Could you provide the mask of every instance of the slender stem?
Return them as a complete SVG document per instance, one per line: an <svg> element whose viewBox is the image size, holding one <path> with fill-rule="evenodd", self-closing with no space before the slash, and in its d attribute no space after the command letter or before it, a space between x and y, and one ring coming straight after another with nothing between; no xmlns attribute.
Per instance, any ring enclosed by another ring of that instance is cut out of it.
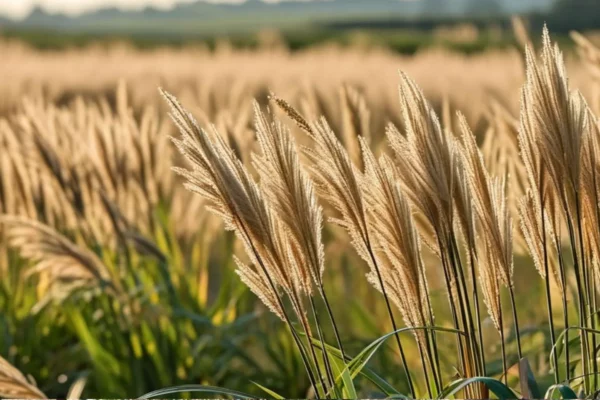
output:
<svg viewBox="0 0 600 400"><path fill-rule="evenodd" d="M576 280L578 300L578 310L579 326L585 326L587 319L585 308L585 302L581 279L580 265L578 260L577 249L577 245L575 237L575 232L572 220L569 215L566 216L567 224L571 246L574 268ZM584 385L587 389L588 384L589 368L587 359L588 357L588 338L586 334L581 333L582 337L581 344L581 350L582 364L584 372Z"/></svg>
<svg viewBox="0 0 600 400"><path fill-rule="evenodd" d="M596 335L591 335L592 344L590 349L591 353L590 361L592 368L592 384L591 388L595 391L597 387L597 374L598 370L596 353L597 349L597 342ZM588 316L590 327L595 330L596 327L596 317L594 311L594 305L596 294L596 292L592 285L592 280L588 284L589 291L588 296ZM591 260L588 259L588 265L591 265ZM588 275L588 279L590 279Z"/></svg>
<svg viewBox="0 0 600 400"><path fill-rule="evenodd" d="M441 372L437 343L436 331L431 329L428 336L427 334L428 355L432 370L433 370L436 381L436 387L438 394L443 386ZM435 326L433 315L433 310L431 304L430 297L426 295L427 308L429 312L429 322L431 326ZM435 356L435 364L432 358L432 352Z"/></svg>
<svg viewBox="0 0 600 400"><path fill-rule="evenodd" d="M472 316L472 310L467 290L466 280L465 278L463 266L455 236L452 235L451 243L454 254L454 259L456 260L458 273L464 294L466 306L467 321L468 323L473 350L473 356L478 376L483 373L481 367L482 362L481 359L481 349L478 343Z"/></svg>
<svg viewBox="0 0 600 400"><path fill-rule="evenodd" d="M597 390L598 376L597 351L597 340L596 335L592 335L592 357L593 363L592 365L593 369L593 373L592 377L593 381L593 386L594 390ZM596 329L596 316L595 311L593 308L590 315L592 329ZM594 287L592 287L592 299L591 306L595 309L594 305L596 301L596 291Z"/></svg>
<svg viewBox="0 0 600 400"><path fill-rule="evenodd" d="M469 252L471 270L472 288L475 307L477 325L477 329L479 338L480 350L481 354L480 355L482 367L483 376L487 376L487 371L485 357L485 348L483 338L483 332L481 324L481 319L479 299L477 281L476 277L475 262L476 258L474 252L475 254L475 249L471 248Z"/></svg>
<svg viewBox="0 0 600 400"><path fill-rule="evenodd" d="M317 331L318 336L320 341L322 352L322 356L326 371L327 376L329 383L330 388L337 391L336 389L335 380L333 373L327 353L327 352L320 323L318 314L314 300L312 296L309 296L310 300L311 307L313 314ZM339 396L339 393L336 393L336 396ZM312 342L310 345L312 346Z"/></svg>
<svg viewBox="0 0 600 400"><path fill-rule="evenodd" d="M585 291L585 303L587 307L588 316L591 316L591 294L590 281L588 276L589 272L586 266L586 259L584 251L583 221L583 217L581 209L581 199L577 190L575 192L576 213L579 242L579 255L580 259ZM597 370L597 364L594 357L595 349L594 342L595 344L595 335L592 335L592 348L590 349L588 343L588 351L592 351L592 357L588 356L588 361L591 365L595 373ZM587 342L589 340L587 331L584 334ZM587 380L589 386L589 377ZM588 373L589 371L589 365L588 367ZM586 320L587 323L587 316Z"/></svg>
<svg viewBox="0 0 600 400"><path fill-rule="evenodd" d="M318 375L319 381L326 395L330 391L323 377L316 352L312 343L312 332L308 321L305 314L300 310L302 310L301 306L300 301L296 292L292 292L293 296L290 296L291 301L292 301L296 308L300 323L301 323L306 334L307 343L316 371Z"/></svg>
<svg viewBox="0 0 600 400"><path fill-rule="evenodd" d="M325 291L321 281L319 284L319 291L322 298L326 307L327 312L333 329L336 340L338 346L342 356L342 360L345 360L345 352L340 337L338 328Z"/></svg>
<svg viewBox="0 0 600 400"><path fill-rule="evenodd" d="M464 308L465 306L463 299L457 272L456 261L453 256L453 250L451 246L448 249L448 254L450 258L450 262L448 264L453 268L450 270L452 282L456 282L454 286L458 299L459 309L460 313L459 314L465 334L465 348L461 347L461 357L463 361L464 372L464 376L468 378L477 375L477 371L473 371L473 353L472 330L470 330L466 320ZM465 389L466 397L471 398L481 397L473 393L472 387L468 387ZM446 253L442 251L442 255Z"/></svg>
<svg viewBox="0 0 600 400"><path fill-rule="evenodd" d="M571 377L570 376L570 361L569 338L569 332L567 328L569 327L568 309L567 294L567 285L565 267L564 262L564 258L562 252L562 246L560 240L560 234L556 234L555 241L557 249L559 261L559 265L562 283L562 301L564 321L565 334L564 335L565 349L566 371L566 380L569 381Z"/></svg>
<svg viewBox="0 0 600 400"><path fill-rule="evenodd" d="M594 310L592 323L593 323L592 329L596 329L597 320L598 316L597 312L598 308L598 296L594 285L594 290L592 293L594 298L593 299ZM597 384L598 372L598 348L596 347L596 343L594 340L594 365L597 367L594 371L594 390L598 390ZM596 337L594 334L594 338Z"/></svg>
<svg viewBox="0 0 600 400"><path fill-rule="evenodd" d="M434 381L436 388L437 395L441 392L442 384L441 379L439 375L439 364L437 367L432 356L432 348L435 352L435 346L432 342L428 332L425 332L427 354L430 367L434 376Z"/></svg>
<svg viewBox="0 0 600 400"><path fill-rule="evenodd" d="M596 215L596 223L600 223L600 206L598 200L598 195L597 172L595 158L595 152L590 152L592 159L592 171L594 191L594 202L596 206L594 207ZM595 317L597 309L597 297L596 286L593 281L594 277L594 272L592 272L592 280L591 285L593 298L592 307L592 315L594 316L592 322L594 330L596 326L596 317ZM597 390L597 374L598 370L597 367L596 344L596 338L594 334L593 339L593 345L594 375L594 389Z"/></svg>
<svg viewBox="0 0 600 400"><path fill-rule="evenodd" d="M452 280L449 272L448 261L439 237L438 238L438 246L439 246L443 270L448 297L451 313L452 318L455 329L460 330L460 326L458 321L456 307L454 301ZM462 338L457 336L456 338L457 342L457 359L459 366L459 368L464 376L466 367L464 364L463 359L464 351L462 342Z"/></svg>
<svg viewBox="0 0 600 400"><path fill-rule="evenodd" d="M569 323L568 318L568 305L566 300L563 296L564 321L565 331L564 337L565 359L566 378L567 382L571 378L570 373L570 361L569 338L569 333L567 328Z"/></svg>
<svg viewBox="0 0 600 400"><path fill-rule="evenodd" d="M516 336L517 346L517 352L519 361L523 358L521 342L519 326L518 317L516 308L516 304L514 292L514 288L511 284L509 287L509 292L514 323L514 327Z"/></svg>
<svg viewBox="0 0 600 400"><path fill-rule="evenodd" d="M424 355L424 350L422 345L418 338L417 340L417 344L421 361L424 376L428 394L429 398L433 398L432 392L431 389L431 383L427 369L427 366ZM428 333L424 332L424 336L428 335L426 334Z"/></svg>
<svg viewBox="0 0 600 400"><path fill-rule="evenodd" d="M298 335L294 328L290 318L279 295L276 295L279 307L281 308L285 321L290 329L296 345L299 349L302 360L310 382L315 391L317 398L320 398L318 389L315 378L308 359L306 352ZM238 222L247 241L249 243L263 273L266 277L270 287L273 293L278 293L277 289L262 260L262 258L255 247L242 220L236 216Z"/></svg>
<svg viewBox="0 0 600 400"><path fill-rule="evenodd" d="M317 399L320 399L320 396L314 373L310 367L310 363L305 349L300 338L297 333L295 328L291 324L291 320L289 320L289 317L285 316L286 321L290 328L293 337L298 348L300 352L303 363L307 371L310 382L314 389Z"/></svg>
<svg viewBox="0 0 600 400"><path fill-rule="evenodd" d="M366 243L368 252L375 269L379 284L380 284L386 305L389 317L394 331L396 332L394 336L395 336L401 359L411 394L412 398L416 398L414 386L407 363L403 347L400 340L397 326L383 279L380 272L377 261L372 250L370 241L367 232Z"/></svg>
<svg viewBox="0 0 600 400"><path fill-rule="evenodd" d="M579 326L586 326L587 322L586 303L586 289L582 280L584 272L582 269L583 264L581 258L584 253L578 253L578 243L575 235L574 220L569 210L567 202L563 201L565 210L568 229L573 259L577 288L578 296ZM587 333L581 332L581 357L584 375L584 386L586 390L589 388L589 346ZM581 224L579 220L579 200L577 192L575 196L576 208L576 221L579 229Z"/></svg>
<svg viewBox="0 0 600 400"><path fill-rule="evenodd" d="M556 343L553 318L550 285L550 278L548 257L544 211L545 203L543 196L543 186L540 190L540 212L542 236L543 253L543 257L545 280L544 278L546 296L549 325L550 335L552 346ZM553 373L554 375L555 384L558 384L559 380L558 367L558 357L555 351L553 353L554 369Z"/></svg>
<svg viewBox="0 0 600 400"><path fill-rule="evenodd" d="M501 339L501 344L502 360L503 368L504 382L508 387L508 372L506 354L506 348L504 330L503 314L501 301L500 294L498 294L499 314L499 331Z"/></svg>
<svg viewBox="0 0 600 400"><path fill-rule="evenodd" d="M472 370L475 365L475 371L469 371L471 372L468 376L470 377L472 373L478 375L478 364L475 352L474 334L472 320L470 317L470 310L464 308L468 306L468 298L466 301L463 296L463 289L466 293L466 287L463 287L464 283L464 276L461 272L462 272L457 260L454 247L453 240L451 240L451 245L449 251L451 261L452 271L457 282L457 293L460 306L460 314L465 331L468 332L467 336L467 359L469 362L469 369Z"/></svg>

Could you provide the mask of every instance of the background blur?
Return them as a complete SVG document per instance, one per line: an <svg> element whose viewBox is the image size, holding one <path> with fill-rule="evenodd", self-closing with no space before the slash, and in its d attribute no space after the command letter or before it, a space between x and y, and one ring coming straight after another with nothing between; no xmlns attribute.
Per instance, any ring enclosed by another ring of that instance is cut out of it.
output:
<svg viewBox="0 0 600 400"><path fill-rule="evenodd" d="M555 34L564 34L571 30L593 30L599 27L600 2L593 0L310 0L267 1L257 0L214 0L209 2L193 0L36 0L3 0L0 4L0 32L6 37L19 37L40 48L55 48L124 38L141 47L203 43L213 47L218 38L228 37L235 47L256 47L261 41L260 32L277 30L289 48L297 50L318 42L329 41L345 44L356 42L385 46L402 53L413 53L422 48L441 44L467 52L480 51L489 46L502 47L510 43L509 17L514 14L526 15L532 29L538 31L546 21ZM458 29L460 33L449 37L445 32Z"/></svg>

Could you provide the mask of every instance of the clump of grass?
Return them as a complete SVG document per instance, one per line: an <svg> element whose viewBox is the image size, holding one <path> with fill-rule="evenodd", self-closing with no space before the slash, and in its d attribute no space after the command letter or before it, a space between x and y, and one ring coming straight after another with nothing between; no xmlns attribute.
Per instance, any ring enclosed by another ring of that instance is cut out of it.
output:
<svg viewBox="0 0 600 400"><path fill-rule="evenodd" d="M386 133L393 156L382 154L378 160L365 137L359 137L361 158L353 157L324 118L310 122L285 101L274 96L273 101L311 139L311 146L301 149L308 159L310 177L305 171L289 131L279 122L272 122L255 106L258 141L262 154L253 158L258 184L216 131L203 131L172 96L165 94L184 139L174 140L193 168L188 171L179 170L187 179L189 187L204 197L245 243L246 252L254 266L243 264L238 268L242 277L265 304L286 322L302 354L316 395L325 398L348 389L343 370L334 375L314 301L313 284L317 285L321 297L327 302L323 281L324 255L321 240L321 213L314 192L339 215L329 220L347 230L354 248L370 269L366 278L383 294L412 397L418 394L413 372L408 366L391 303L399 309L407 326L415 335L421 360L425 390L429 398L446 392L448 384L441 368L436 330L421 241L441 263L456 340L458 370L467 396L485 397L494 384L485 381L487 366L479 292L501 340L503 390L507 390L509 365L502 288L508 290L516 341L516 354L521 375L528 373L518 320L513 259L513 216L506 193L506 176L491 176L465 117L458 114L459 137L441 123L419 87L405 74L401 74L400 95L404 133L391 124ZM523 236L546 287L551 343L557 345L552 312L550 284L551 275L557 280L563 298L565 330L569 328L562 221L567 223L575 275L585 392L591 393L596 386L597 361L590 358L595 351L596 292L593 288L596 238L598 207L595 179L597 148L597 122L580 94L569 92L562 56L544 29L541 64L537 63L529 47L526 51L527 80L524 88L519 139L524 166L521 170L529 187L519 206ZM332 312L327 306L343 363L350 371L358 358L346 358ZM291 305L308 341L302 344L284 303ZM303 304L310 301L318 339L312 339L312 328ZM556 350L551 349L555 384L560 384ZM549 255L547 235L554 245L556 256ZM313 348L323 351L323 363L319 362ZM567 352L566 379L572 378ZM523 392L532 393L533 389L523 382ZM352 139L345 138L350 150ZM368 130L353 128L356 133Z"/></svg>

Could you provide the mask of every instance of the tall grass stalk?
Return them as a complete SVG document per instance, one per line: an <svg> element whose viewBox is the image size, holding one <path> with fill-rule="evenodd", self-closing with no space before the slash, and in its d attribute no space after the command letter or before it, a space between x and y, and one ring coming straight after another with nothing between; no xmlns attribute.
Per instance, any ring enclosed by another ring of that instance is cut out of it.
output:
<svg viewBox="0 0 600 400"><path fill-rule="evenodd" d="M386 304L386 308L395 334L395 337L404 371L412 398L416 398L416 393L413 380L408 365L405 354L404 349L400 340L399 333L397 333L398 329L396 322L387 293L376 258L373 253L368 233L365 240L368 252L375 269L379 283L382 289L382 293Z"/></svg>
<svg viewBox="0 0 600 400"><path fill-rule="evenodd" d="M295 329L280 297L277 296L278 305L282 311L285 321L289 328L295 343L301 355L302 360L312 386L318 399L319 397L319 393L317 383L307 355L304 346ZM259 253L250 240L250 246L260 267L267 278L269 284L274 291L276 291L275 285L265 266ZM242 221L239 222L245 235L248 236L248 233ZM308 344L312 349L312 343L310 343L310 337L307 331ZM321 386L324 387L321 376Z"/></svg>
<svg viewBox="0 0 600 400"><path fill-rule="evenodd" d="M335 381L335 377L332 370L324 339L320 321L313 297L310 297L311 310L313 314L314 319L318 337L322 350L322 354L323 364L324 364L328 382L328 387L325 392L333 391L337 397L342 394L338 393ZM310 343L308 344L312 347L315 347ZM306 337L310 340L312 338Z"/></svg>
<svg viewBox="0 0 600 400"><path fill-rule="evenodd" d="M459 275L459 282L464 298L464 306L465 308L463 312L466 316L466 320L465 329L467 329L469 333L471 342L471 349L473 356L473 362L477 376L483 374L482 367L482 348L477 339L475 326L473 322L473 318L471 304L468 293L464 270L455 236L453 236L451 239L451 259L455 261L457 270Z"/></svg>
<svg viewBox="0 0 600 400"><path fill-rule="evenodd" d="M553 344L556 342L554 326L550 285L550 279L547 244L546 237L544 210L544 201L542 193L543 189L543 185L541 185L540 196L541 194L542 199L540 199L541 209L542 215L541 215L543 251L543 260L544 270L546 277L544 281L545 285L547 308L551 343ZM553 354L554 363L555 367L553 372L554 376L555 384L558 384L559 380L558 363L558 357L555 351Z"/></svg>
<svg viewBox="0 0 600 400"><path fill-rule="evenodd" d="M340 336L339 329L334 317L330 304L322 283L318 283L318 289L321 296L325 305L330 322L333 330L337 345L340 351L342 356L342 360L346 360L346 354Z"/></svg>
<svg viewBox="0 0 600 400"><path fill-rule="evenodd" d="M511 305L513 320L514 327L517 345L517 354L519 361L523 358L521 342L521 338L519 328L518 316L516 306L517 308L514 291L514 288L511 284L509 287L509 293Z"/></svg>
<svg viewBox="0 0 600 400"><path fill-rule="evenodd" d="M554 235L556 235L554 241L556 244L556 249L558 256L560 278L562 282L562 288L561 293L563 313L563 323L565 331L564 337L565 349L565 366L566 380L570 381L571 377L570 364L569 332L567 328L569 327L569 318L567 290L568 288L566 278L566 274L564 262L564 257L562 251L562 246L560 240L560 231Z"/></svg>
<svg viewBox="0 0 600 400"><path fill-rule="evenodd" d="M508 369L506 347L506 343L504 329L504 324L502 308L501 299L498 295L499 311L499 331L501 342L502 366L503 367L502 371L503 378L505 385L508 385Z"/></svg>
<svg viewBox="0 0 600 400"><path fill-rule="evenodd" d="M453 299L453 295L454 291L451 278L449 272L448 262L446 256L443 251L441 255L442 268L444 272L444 279L446 286L446 291L448 296L452 319L453 324L455 329L460 331L461 329L458 320L455 303ZM466 374L466 368L464 357L465 352L464 350L463 339L457 335L457 344L456 348L457 352L457 360L460 370L464 374ZM441 242L438 237L438 242L440 250L442 247Z"/></svg>
<svg viewBox="0 0 600 400"><path fill-rule="evenodd" d="M483 338L483 333L481 321L482 315L481 317L480 304L476 275L476 267L475 263L476 261L475 248L469 248L469 259L471 276L472 284L472 289L473 297L475 305L475 316L477 323L477 331L479 339L480 351L481 369L484 376L487 376L487 371L485 355L485 346Z"/></svg>

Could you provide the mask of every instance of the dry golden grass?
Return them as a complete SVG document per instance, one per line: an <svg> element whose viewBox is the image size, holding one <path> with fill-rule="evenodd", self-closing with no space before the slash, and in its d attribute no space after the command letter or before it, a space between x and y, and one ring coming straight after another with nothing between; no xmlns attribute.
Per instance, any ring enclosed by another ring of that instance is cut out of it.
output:
<svg viewBox="0 0 600 400"><path fill-rule="evenodd" d="M74 50L64 53L38 53L13 43L0 44L7 61L0 66L7 79L1 81L0 130L0 197L2 248L17 248L21 256L34 262L27 272L40 277L39 289L51 293L107 285L118 298L127 298L125 269L133 267L132 254L152 257L165 267L183 251L218 233L221 227L233 231L244 252L235 258L239 278L287 326L307 370L315 395L342 396L330 358L312 343L326 341L320 310L325 309L339 348L345 356L339 327L327 296L325 271L337 274L326 257L333 246L350 254L343 229L357 255L366 263L366 280L383 296L387 315L384 329L398 331L393 304L413 331L426 384L420 384L405 354L410 339L394 334L411 395L438 395L452 377L439 358L440 325L457 334L455 366L461 379L488 374L487 345L498 338L484 335L486 317L479 312L483 302L500 339L504 382L508 381L507 331L514 325L517 360L523 357L515 293L520 272L513 259L527 248L545 285L551 344L556 342L552 300L561 297L565 327L569 326L568 303L576 307L579 327L596 330L596 282L600 281L600 191L596 176L600 163L600 122L596 103L598 50L581 36L574 35L584 59L569 61L569 78L562 53L544 29L539 59L523 27L515 22L526 57L513 50L466 57L433 50L408 59L382 51L323 48L294 53L273 49L251 52L223 49L214 52L164 49L145 53L126 48ZM0 393L26 397L44 395L0 358ZM581 368L585 375L597 372L595 336L581 332ZM178 132L164 118L156 86L161 89ZM444 309L434 310L433 291L439 289L448 297ZM481 384L466 388L467 397L486 397ZM575 371L553 369L555 382L570 378ZM584 392L596 388L596 380L583 379ZM71 74L58 73L66 65L77 65ZM396 93L397 69L401 69L398 102ZM519 218L521 230L513 232L514 218ZM326 248L323 230L332 233ZM502 296L509 295L511 316ZM551 283L560 289L553 297Z"/></svg>
<svg viewBox="0 0 600 400"><path fill-rule="evenodd" d="M5 358L0 357L0 396L7 398L19 398L42 399L46 399L46 397L35 385L28 381L22 373L4 359Z"/></svg>
<svg viewBox="0 0 600 400"><path fill-rule="evenodd" d="M419 86L402 71L400 78L401 130L390 124L387 129L387 138L394 157L383 156L377 161L370 147L368 130L358 128L369 118L365 107L348 112L357 116L357 123L343 125L337 134L324 116L310 123L297 109L278 96L273 101L312 141L305 150L319 196L340 215L329 220L346 229L356 251L369 267L367 278L384 296L393 328L397 328L389 300L401 310L407 327L434 326L419 242L423 240L441 261L454 327L466 334L456 342L460 375L467 378L487 374L477 286L481 289L488 312L501 338L503 371L508 369L501 295L503 284L509 291L519 361L523 357L515 295L513 255L513 211L506 193L506 171L491 177L466 117L459 113L457 119L461 140L455 138L447 104L444 108L444 127ZM526 38L521 38L525 48L526 80L522 93L519 139L524 168L517 168L519 185L529 182L524 199L519 202L523 237L546 284L551 343L556 341L552 313L547 235L552 238L560 263L554 259L553 274L561 288L566 328L568 324L566 282L562 250L561 219L567 223L574 264L580 327L595 328L595 269L588 264L597 259L595 247L599 230L594 222L598 214L596 175L597 140L589 137L596 134L597 120L579 92L570 92L562 53L543 29L541 60L537 61ZM254 161L266 199L260 203L266 216L269 209L296 220L304 212L313 229L320 230L320 211L306 206L314 203L310 181L303 171L287 130L277 122L271 126L257 108L258 140L264 156ZM307 335L311 332L298 296L301 291L313 301L305 276L297 262L311 265L313 277L321 272L322 257L315 255L321 244L308 225L303 228L291 228L291 235L298 242L308 242L300 236L310 236L312 245L296 249L304 252L304 257L289 253L290 259L270 257L282 269L266 268L261 260L255 258L267 278L278 281L287 293ZM220 153L235 154L221 139L216 151L210 154L208 138L201 155L187 156L196 170L203 170L204 179L187 174L188 180L209 182L212 188L254 183L240 164L235 182L214 182L209 175L220 176ZM431 378L439 391L443 383L431 352L436 335L418 331L417 337L428 394L432 395ZM278 298L277 289L273 287L250 285L277 315L285 314L283 303L277 309L270 298ZM585 332L580 343L584 375L597 368L595 360L589 360L590 338ZM189 142L196 122L179 116L176 121ZM247 252L252 258L268 233L262 232L248 241ZM411 391L415 394L400 338L395 335ZM253 222L277 235L281 228L277 223L266 224L255 218ZM465 269L458 240L461 235L470 260ZM482 396L482 387L467 388L467 395ZM237 206L249 212L254 208L249 200ZM323 375L315 360L316 372L307 366L322 383ZM506 156L506 151L487 148L493 156ZM185 140L178 145L184 155L190 152ZM358 135L362 158L354 157ZM208 198L217 196L205 189L196 191ZM419 227L415 228L412 213L419 215ZM229 222L233 214L217 210ZM197 130L196 140L209 136ZM293 277L289 283L282 283L282 277ZM558 384L559 374L555 367L553 376ZM471 289L466 283L470 271ZM327 377L332 376L326 362ZM508 125L517 125L507 117ZM300 289L291 289L293 281ZM285 321L294 329L286 314ZM351 110L347 100L344 108Z"/></svg>

